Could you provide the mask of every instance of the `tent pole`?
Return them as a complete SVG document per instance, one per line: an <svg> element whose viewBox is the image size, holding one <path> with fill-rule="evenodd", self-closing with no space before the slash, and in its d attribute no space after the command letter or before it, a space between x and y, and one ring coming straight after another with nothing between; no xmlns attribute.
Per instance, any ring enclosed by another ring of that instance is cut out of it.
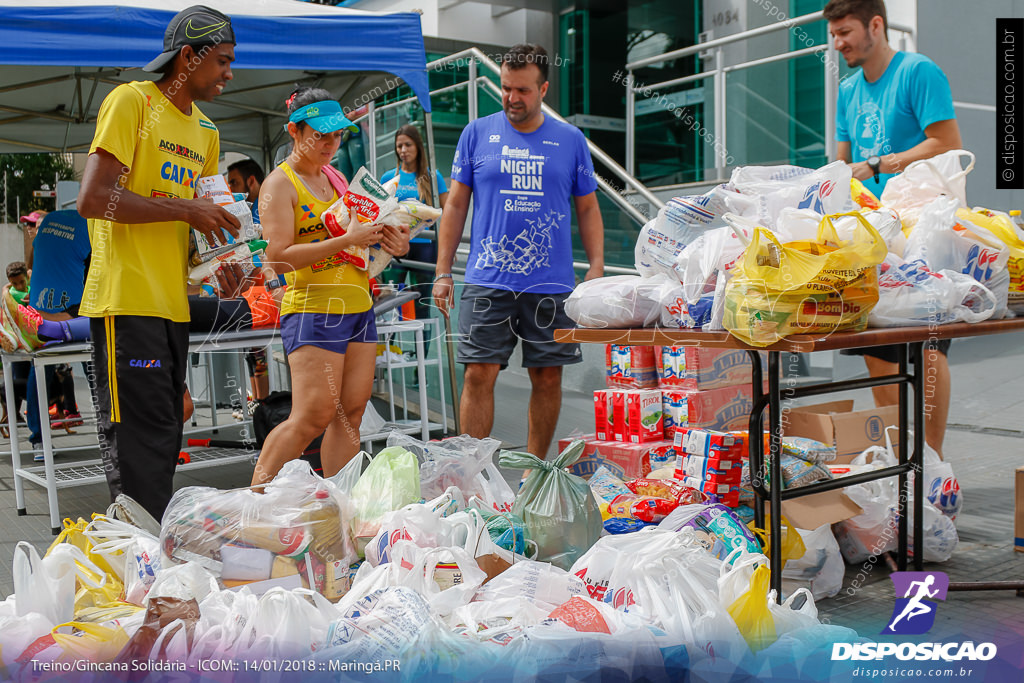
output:
<svg viewBox="0 0 1024 683"><path fill-rule="evenodd" d="M455 364L455 357L451 328L450 313L444 313L445 331L445 347L447 355L449 374L449 385L453 411L452 411L456 435L461 434L461 421L459 411L459 397ZM436 172L437 168L434 134L432 123L432 115L430 111L425 111L425 130L427 138L427 149L432 189L433 202L436 207L440 206ZM445 424L445 431L449 428Z"/></svg>

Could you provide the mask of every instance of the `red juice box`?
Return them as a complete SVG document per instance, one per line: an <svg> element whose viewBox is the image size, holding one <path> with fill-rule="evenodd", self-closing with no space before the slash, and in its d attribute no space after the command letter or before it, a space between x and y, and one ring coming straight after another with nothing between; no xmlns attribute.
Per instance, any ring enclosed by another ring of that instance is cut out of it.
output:
<svg viewBox="0 0 1024 683"><path fill-rule="evenodd" d="M625 397L628 422L626 429L628 434L628 440L632 443L644 443L664 440L662 393L660 389L654 389L648 390L634 390L626 393Z"/></svg>
<svg viewBox="0 0 1024 683"><path fill-rule="evenodd" d="M676 428L673 442L678 451L687 454L703 456L709 456L715 453L726 453L730 459L740 459L742 452L742 442L733 435L728 433L705 429L689 427Z"/></svg>
<svg viewBox="0 0 1024 683"><path fill-rule="evenodd" d="M720 484L740 485L742 476L742 460L724 460L719 457L707 457L691 455L683 455L678 458L679 467L676 471L676 479L692 478Z"/></svg>
<svg viewBox="0 0 1024 683"><path fill-rule="evenodd" d="M598 440L612 440L614 433L614 422L613 403L611 399L612 390L598 390L594 392L594 405L596 436Z"/></svg>
<svg viewBox="0 0 1024 683"><path fill-rule="evenodd" d="M636 346L607 344L606 349L606 384L610 387L637 388L653 388L658 386L655 352L655 346Z"/></svg>

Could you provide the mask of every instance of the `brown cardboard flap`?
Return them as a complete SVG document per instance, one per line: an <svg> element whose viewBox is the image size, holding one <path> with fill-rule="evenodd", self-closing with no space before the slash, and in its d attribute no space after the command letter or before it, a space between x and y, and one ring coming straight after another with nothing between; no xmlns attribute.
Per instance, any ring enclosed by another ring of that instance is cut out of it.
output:
<svg viewBox="0 0 1024 683"><path fill-rule="evenodd" d="M782 501L782 515L798 528L806 530L815 530L823 524L831 524L848 519L862 513L862 509L843 494L841 490L835 490L794 499Z"/></svg>
<svg viewBox="0 0 1024 683"><path fill-rule="evenodd" d="M791 413L799 412L826 415L833 413L845 413L852 412L854 404L854 400L841 400L807 406L789 408Z"/></svg>
<svg viewBox="0 0 1024 683"><path fill-rule="evenodd" d="M793 409L784 415L783 432L785 436L801 436L836 445L838 455L835 464L848 463L869 446L885 446L885 427L898 424L898 406L888 406L851 412L853 401L838 401Z"/></svg>

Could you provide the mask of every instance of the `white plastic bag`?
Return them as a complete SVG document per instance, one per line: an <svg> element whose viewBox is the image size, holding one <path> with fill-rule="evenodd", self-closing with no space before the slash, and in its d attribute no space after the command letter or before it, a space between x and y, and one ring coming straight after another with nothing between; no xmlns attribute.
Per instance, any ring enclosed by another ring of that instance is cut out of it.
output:
<svg viewBox="0 0 1024 683"><path fill-rule="evenodd" d="M339 491L349 497L366 464L372 461L372 456L364 451L361 451L334 475L328 479L331 483L335 485Z"/></svg>
<svg viewBox="0 0 1024 683"><path fill-rule="evenodd" d="M572 597L585 594L584 582L577 577L549 563L526 560L515 563L504 572L481 586L473 600L486 602L510 598L522 598L549 612Z"/></svg>
<svg viewBox="0 0 1024 683"><path fill-rule="evenodd" d="M673 265L680 251L695 240L715 223L721 215L729 211L740 212L754 206L751 199L720 185L703 195L674 197L659 210L656 218L642 227L635 248L635 267L642 277L652 277L658 274L673 275Z"/></svg>
<svg viewBox="0 0 1024 683"><path fill-rule="evenodd" d="M13 563L13 581L16 598L17 615L21 617L33 613L39 613L54 625L73 620L76 588L76 579L91 587L100 587L105 583L106 573L93 563L79 547L66 543L55 545L43 559L31 544L21 540L15 548ZM100 577L98 583L93 577Z"/></svg>
<svg viewBox="0 0 1024 683"><path fill-rule="evenodd" d="M836 161L815 170L790 165L737 167L733 172L729 184L741 193L756 196L758 201L757 222L764 227L775 228L781 210L785 208L810 209L822 215L841 213L849 208L852 203L849 190L852 174L849 165L841 161Z"/></svg>
<svg viewBox="0 0 1024 683"><path fill-rule="evenodd" d="M375 567L367 563L361 566L356 575L351 589L338 605L342 611L352 606L360 597L390 586L403 586L414 589L426 598L433 612L440 615L448 614L456 608L469 602L486 578L486 574L478 567L474 558L463 548L455 547L422 548L409 541L400 540L392 546L392 561Z"/></svg>
<svg viewBox="0 0 1024 683"><path fill-rule="evenodd" d="M463 435L437 441L422 442L409 435L393 432L388 438L388 446L401 446L415 455L419 463L421 495L428 501L443 495L455 486L463 496L458 506L465 507L465 499L476 496L501 512L510 510L515 496L494 464L494 455L500 448L500 441L490 438L478 439Z"/></svg>
<svg viewBox="0 0 1024 683"><path fill-rule="evenodd" d="M961 206L958 200L948 197L938 197L923 207L920 214L920 220L907 239L904 257L907 262L920 261L933 271L951 270L966 274L986 286L996 296L996 309L992 315L992 319L1000 319L1006 314L1010 277L1008 269L1009 249L1000 239L984 228L957 218L956 211Z"/></svg>
<svg viewBox="0 0 1024 683"><path fill-rule="evenodd" d="M993 292L972 277L952 270L933 271L919 261L909 263L890 253L880 266L878 302L869 314L870 327L887 327L937 325L959 322L978 322L989 319L995 312L998 300Z"/></svg>
<svg viewBox="0 0 1024 683"><path fill-rule="evenodd" d="M906 228L913 229L916 225L922 208L937 197L944 195L958 200L960 204L966 206L966 177L975 166L975 155L967 150L952 150L931 158L913 162L902 172L889 179L880 198L882 205L897 210ZM965 157L969 159L967 166L963 168L962 161Z"/></svg>
<svg viewBox="0 0 1024 683"><path fill-rule="evenodd" d="M414 503L384 514L382 518L379 531L367 544L365 551L366 561L373 567L391 561L391 554L394 544L401 540L411 541L422 548L455 545L463 545L467 532L464 528L457 542L454 537L455 531L466 523L453 522L450 516L455 506L465 506L461 493L456 487L452 487L442 495L425 503Z"/></svg>
<svg viewBox="0 0 1024 683"><path fill-rule="evenodd" d="M719 271L730 272L735 266L736 262L743 253L753 236L757 223L737 214L727 213L722 218L730 227L717 228L706 232L691 244L681 251L675 262L674 270L684 289L684 295L688 303L695 303L704 295L715 292L716 282L722 280Z"/></svg>
<svg viewBox="0 0 1024 683"><path fill-rule="evenodd" d="M845 573L845 567L839 546L829 524L825 524L812 531L797 529L806 548L805 554L799 558L789 560L785 565L782 573L784 584L788 580L807 585L814 598L819 599L835 596L841 590ZM793 590L786 590L787 594L794 595Z"/></svg>
<svg viewBox="0 0 1024 683"><path fill-rule="evenodd" d="M660 307L656 300L650 296L648 290L656 286L647 279L636 276L623 275L595 279L579 284L566 300L565 309L568 316L581 327L596 328L633 328L654 326L660 318Z"/></svg>
<svg viewBox="0 0 1024 683"><path fill-rule="evenodd" d="M898 540L895 510L897 498L897 477L886 478L846 487L842 491L852 501L862 508L862 513L835 525L834 530L844 559L851 564L862 562L873 556L896 549ZM870 464L873 470L897 464L887 448L872 446L851 461L853 466L864 466Z"/></svg>

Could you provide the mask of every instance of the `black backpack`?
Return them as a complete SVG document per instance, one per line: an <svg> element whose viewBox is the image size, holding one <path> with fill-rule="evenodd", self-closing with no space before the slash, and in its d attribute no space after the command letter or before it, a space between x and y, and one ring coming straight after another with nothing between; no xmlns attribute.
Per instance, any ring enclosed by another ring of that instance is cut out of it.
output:
<svg viewBox="0 0 1024 683"><path fill-rule="evenodd" d="M262 449L267 436L274 427L283 422L289 417L292 405L292 393L285 391L275 391L265 398L258 401L253 414L253 429L258 447ZM310 443L303 451L301 458L310 463L316 473L322 475L321 450L322 434Z"/></svg>

